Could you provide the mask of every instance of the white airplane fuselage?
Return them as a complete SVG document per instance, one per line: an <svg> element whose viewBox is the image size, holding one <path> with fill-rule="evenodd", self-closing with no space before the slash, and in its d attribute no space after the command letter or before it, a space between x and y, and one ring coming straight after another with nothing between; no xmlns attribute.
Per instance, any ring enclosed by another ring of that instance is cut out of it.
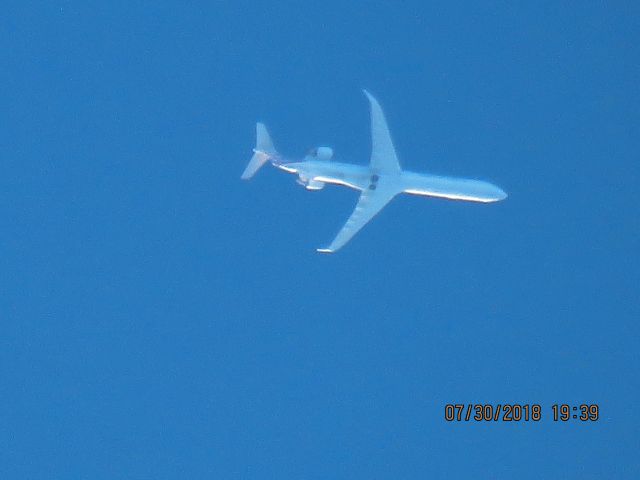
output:
<svg viewBox="0 0 640 480"><path fill-rule="evenodd" d="M297 162L274 162L275 166L290 173L296 173L304 183L310 180L324 183L342 185L361 191L368 189L375 189L378 182L383 182L389 187L392 183L398 192L410 194L443 198L487 203L503 200L507 195L502 189L486 181L471 179L450 177L413 172L404 170L395 174L382 173L373 171L370 166L351 164L322 160L306 160Z"/></svg>
<svg viewBox="0 0 640 480"><path fill-rule="evenodd" d="M343 185L361 192L357 203L349 218L330 244L326 247L317 249L320 253L332 253L340 249L397 195L401 193L475 202L489 203L502 200L508 196L502 189L488 182L479 180L441 176L407 171L402 169L395 150L383 111L375 98L368 91L364 92L370 103L371 137L372 142L370 162L367 166L332 161L333 151L329 146L317 147L300 161L289 161L277 152L264 124L256 123L256 145L253 156L240 177L249 180L267 162L280 169L298 175L298 182L310 190L318 190L323 188L325 184Z"/></svg>

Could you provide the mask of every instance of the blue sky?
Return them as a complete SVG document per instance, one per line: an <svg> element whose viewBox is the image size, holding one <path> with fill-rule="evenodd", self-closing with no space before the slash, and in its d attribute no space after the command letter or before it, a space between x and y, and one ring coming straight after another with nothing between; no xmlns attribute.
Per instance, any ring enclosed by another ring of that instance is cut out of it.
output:
<svg viewBox="0 0 640 480"><path fill-rule="evenodd" d="M422 2L61 2L7 2L0 22L3 126L0 130L0 251L0 422L0 475L4 478L124 479L225 478L639 478L638 345L640 220L637 211L639 132L638 5L632 2L550 2L426 5ZM505 203L479 205L410 197L397 198L339 254L325 257L314 252L332 239L355 205L357 193L336 186L309 193L281 172L265 168L249 183L239 179L253 148L255 121L265 121L279 150L294 157L317 145L331 145L338 160L366 164L369 154L368 105L360 89L368 88L384 107L402 164L409 169L488 179L510 193ZM450 423L443 421L446 403L517 403L543 405L543 420L537 423ZM599 403L602 417L596 423L553 422L551 404Z"/></svg>

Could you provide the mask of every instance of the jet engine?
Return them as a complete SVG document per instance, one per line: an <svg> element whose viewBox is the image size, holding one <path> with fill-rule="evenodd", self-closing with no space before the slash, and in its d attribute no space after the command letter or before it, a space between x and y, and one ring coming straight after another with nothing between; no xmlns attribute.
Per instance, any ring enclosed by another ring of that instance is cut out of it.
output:
<svg viewBox="0 0 640 480"><path fill-rule="evenodd" d="M322 147L317 147L314 152L314 156L319 160L330 161L333 155L333 151L332 148L324 146L320 146Z"/></svg>
<svg viewBox="0 0 640 480"><path fill-rule="evenodd" d="M303 186L308 190L317 191L315 190L320 190L325 187L325 183L317 180L304 178L306 177L298 176L300 177L296 180L298 184L302 185Z"/></svg>
<svg viewBox="0 0 640 480"><path fill-rule="evenodd" d="M314 180L313 179L308 181L305 187L308 190L320 190L325 187L325 183L320 181Z"/></svg>

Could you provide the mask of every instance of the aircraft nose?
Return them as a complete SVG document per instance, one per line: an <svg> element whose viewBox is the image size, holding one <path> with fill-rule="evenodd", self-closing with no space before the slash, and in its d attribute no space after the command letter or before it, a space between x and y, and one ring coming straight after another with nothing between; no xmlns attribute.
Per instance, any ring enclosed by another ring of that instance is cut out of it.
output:
<svg viewBox="0 0 640 480"><path fill-rule="evenodd" d="M503 200L508 197L508 195L505 191L500 188L496 188L497 192L497 200L499 201Z"/></svg>

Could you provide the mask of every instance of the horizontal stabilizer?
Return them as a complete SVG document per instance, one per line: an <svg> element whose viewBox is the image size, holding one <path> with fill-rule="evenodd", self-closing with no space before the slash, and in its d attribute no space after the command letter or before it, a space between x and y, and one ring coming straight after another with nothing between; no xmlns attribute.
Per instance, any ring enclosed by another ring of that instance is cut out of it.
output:
<svg viewBox="0 0 640 480"><path fill-rule="evenodd" d="M265 125L261 123L256 123L256 146L254 149L254 154L244 171L241 177L243 179L249 179L254 176L257 171L269 160L277 156L277 153L274 147Z"/></svg>

